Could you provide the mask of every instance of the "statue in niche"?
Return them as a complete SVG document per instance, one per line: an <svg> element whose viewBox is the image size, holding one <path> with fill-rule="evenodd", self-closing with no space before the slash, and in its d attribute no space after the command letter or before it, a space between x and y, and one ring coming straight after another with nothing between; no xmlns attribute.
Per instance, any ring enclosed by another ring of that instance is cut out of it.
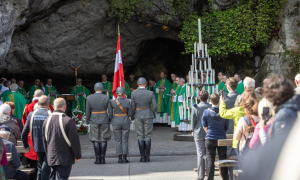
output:
<svg viewBox="0 0 300 180"><path fill-rule="evenodd" d="M213 7L216 9L223 9L232 4L237 0L213 0Z"/></svg>

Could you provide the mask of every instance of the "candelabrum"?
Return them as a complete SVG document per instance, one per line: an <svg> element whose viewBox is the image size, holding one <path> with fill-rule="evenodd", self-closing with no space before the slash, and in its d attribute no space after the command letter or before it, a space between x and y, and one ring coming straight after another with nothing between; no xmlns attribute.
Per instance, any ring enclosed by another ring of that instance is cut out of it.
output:
<svg viewBox="0 0 300 180"><path fill-rule="evenodd" d="M180 121L189 123L188 130L191 130L193 126L191 119L194 104L198 104L198 98L199 92L203 89L207 89L209 96L214 93L218 93L218 87L215 82L215 69L212 69L211 57L209 57L207 44L202 43L201 26L201 19L198 19L198 23L199 41L194 43L194 52L192 55L192 63L190 67L189 76L189 80L186 85L186 94L182 96L183 100L183 105L179 107L180 115Z"/></svg>

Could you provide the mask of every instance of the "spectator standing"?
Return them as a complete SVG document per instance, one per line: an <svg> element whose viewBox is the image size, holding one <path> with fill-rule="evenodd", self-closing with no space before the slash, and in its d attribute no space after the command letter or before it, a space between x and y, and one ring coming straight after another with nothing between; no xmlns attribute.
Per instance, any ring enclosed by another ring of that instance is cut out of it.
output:
<svg viewBox="0 0 300 180"><path fill-rule="evenodd" d="M208 160L207 165L207 172L208 180L213 180L214 178L214 161L215 163L216 150L218 150L219 160L225 160L227 156L226 151L227 151L227 147L222 146L218 146L218 140L221 139L226 139L226 133L225 133L228 128L229 124L229 120L221 118L219 112L219 97L217 94L213 94L210 96L210 100L212 104L212 107L208 109L203 112L202 120L202 124L203 128L206 132L205 145L207 153ZM228 168L226 167L222 167L221 170L221 175L223 179L223 180L227 180L229 179L228 174Z"/></svg>
<svg viewBox="0 0 300 180"><path fill-rule="evenodd" d="M205 162L204 155L206 155L205 139L206 133L203 128L202 125L202 121L201 121L204 110L211 108L211 104L207 103L208 95L209 95L207 91L203 90L199 92L199 95L200 103L192 108L192 128L194 137L195 145L196 143L197 157L197 166L198 172L197 170L198 176L198 180L204 180L205 174Z"/></svg>
<svg viewBox="0 0 300 180"><path fill-rule="evenodd" d="M58 98L54 100L54 111L51 116L46 119L43 124L43 140L45 152L46 152L48 165L50 166L51 171L50 176L50 180L67 180L70 174L72 166L75 162L75 160L80 163L81 157L81 150L79 138L76 126L73 120L65 114L66 108L66 102L63 98Z"/></svg>
<svg viewBox="0 0 300 180"><path fill-rule="evenodd" d="M300 73L295 76L295 80L294 81L296 85L295 92L296 94L300 94Z"/></svg>
<svg viewBox="0 0 300 180"><path fill-rule="evenodd" d="M39 98L38 103L39 109L31 112L28 116L25 125L24 129L22 133L22 139L24 147L27 148L29 147L28 140L28 136L30 132L31 136L31 138L32 138L34 151L37 153L38 159L38 163L37 167L38 169L37 176L38 180L49 180L50 171L50 167L48 165L47 160L47 156L46 156L43 144L42 133L43 122L44 122L46 118L48 118L49 114L48 109L47 109L49 105L49 100L47 96L44 95Z"/></svg>
<svg viewBox="0 0 300 180"><path fill-rule="evenodd" d="M9 127L5 125L1 125L0 128L0 136L5 146L6 152L8 153L12 153L12 159L8 164L4 166L4 170L6 178L9 179L25 180L29 180L29 175L17 169L21 166L19 165L21 165L19 156L15 146L12 142L8 141L9 138L11 133Z"/></svg>

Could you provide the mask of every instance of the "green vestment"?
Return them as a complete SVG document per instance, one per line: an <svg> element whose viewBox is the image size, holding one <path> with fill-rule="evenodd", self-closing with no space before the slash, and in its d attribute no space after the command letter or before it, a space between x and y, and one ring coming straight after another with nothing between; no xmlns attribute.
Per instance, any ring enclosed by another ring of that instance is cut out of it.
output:
<svg viewBox="0 0 300 180"><path fill-rule="evenodd" d="M244 90L244 84L242 80L238 85L236 90L239 94L243 94Z"/></svg>
<svg viewBox="0 0 300 180"><path fill-rule="evenodd" d="M33 96L36 90L40 89L43 90L42 87L39 86L37 87L34 85L30 87L29 100L29 102L32 102Z"/></svg>
<svg viewBox="0 0 300 180"><path fill-rule="evenodd" d="M2 101L4 102L9 101L8 98L8 97L10 94L11 93L10 90L5 90L1 95Z"/></svg>
<svg viewBox="0 0 300 180"><path fill-rule="evenodd" d="M220 81L216 84L218 85L218 89L221 90L222 90L222 89L224 85L223 81Z"/></svg>
<svg viewBox="0 0 300 180"><path fill-rule="evenodd" d="M22 94L24 98L25 98L27 103L28 103L28 98L26 97L27 98L24 97L27 93L24 87L20 88L19 86L18 91L18 93Z"/></svg>
<svg viewBox="0 0 300 180"><path fill-rule="evenodd" d="M124 80L125 86L125 93L127 97L127 99L130 99L131 97L131 90L129 84L125 81Z"/></svg>
<svg viewBox="0 0 300 180"><path fill-rule="evenodd" d="M45 95L48 96L49 94L50 99L50 103L52 106L55 98L55 96L51 96L51 92L54 91L56 95L58 95L58 91L57 90L54 86L48 87L46 84L45 89Z"/></svg>
<svg viewBox="0 0 300 180"><path fill-rule="evenodd" d="M229 93L227 89L227 85L225 83L221 90L225 91L227 95Z"/></svg>
<svg viewBox="0 0 300 180"><path fill-rule="evenodd" d="M110 91L109 92L109 96L111 100L112 98L112 92L113 84L111 82L107 81L105 82L101 82L103 86L103 90L105 91L106 90ZM107 93L103 92L103 94L108 95L107 92L105 92Z"/></svg>
<svg viewBox="0 0 300 180"><path fill-rule="evenodd" d="M175 108L177 109L174 109L178 112L176 113L175 111L176 116L175 117L175 125L179 125L180 123L181 118L180 120L179 107L182 106L183 106L183 102L178 102L179 96L183 96L182 97L186 95L186 85L184 85L180 90L180 91L176 98L177 100L176 99L177 104Z"/></svg>
<svg viewBox="0 0 300 180"><path fill-rule="evenodd" d="M84 113L85 113L86 107L86 99L82 96L78 96L77 99L77 101L72 101L72 107L71 111L73 114L73 111L77 106L78 110L79 110L83 112ZM89 96L90 91L84 86L74 86L74 88L73 86L70 94L72 94L76 95L82 92L84 92L87 98L87 96Z"/></svg>
<svg viewBox="0 0 300 180"><path fill-rule="evenodd" d="M171 96L169 98L169 103L168 116L171 116L171 112L173 107L173 100ZM171 84L171 90L172 90L176 90L174 89L177 88L178 85L174 82ZM171 92L170 90L170 95L171 93Z"/></svg>
<svg viewBox="0 0 300 180"><path fill-rule="evenodd" d="M180 115L175 113L179 113L178 112L176 108L178 107L177 103L179 102L176 101L174 102L173 103L173 104L171 112L171 121L175 121L175 117L176 119L178 115L179 116ZM179 94L179 93L182 87L179 85L175 88L176 96ZM177 97L174 97L175 98L177 99Z"/></svg>
<svg viewBox="0 0 300 180"><path fill-rule="evenodd" d="M166 79L164 79L157 81L155 91L155 95L157 103L157 113L160 113L160 115L162 118L164 113L168 113L168 109L169 97L167 94L170 94L170 90L171 84L169 80L165 78ZM165 87L164 91L159 91L159 86L161 85Z"/></svg>
<svg viewBox="0 0 300 180"><path fill-rule="evenodd" d="M5 90L6 94L4 98L3 96L3 102L5 102L9 101L14 103L15 104L15 108L14 115L19 118L22 119L23 111L25 106L27 102L23 95L17 92L11 92L7 93L8 89L6 92ZM4 94L3 92L2 96Z"/></svg>

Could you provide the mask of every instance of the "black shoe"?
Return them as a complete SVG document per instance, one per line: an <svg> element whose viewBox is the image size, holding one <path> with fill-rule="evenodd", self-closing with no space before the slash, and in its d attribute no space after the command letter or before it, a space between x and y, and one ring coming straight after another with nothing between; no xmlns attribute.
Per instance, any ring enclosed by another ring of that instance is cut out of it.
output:
<svg viewBox="0 0 300 180"><path fill-rule="evenodd" d="M96 160L94 163L95 164L100 164L100 149L101 151L100 147L100 143L99 142L95 142L93 143L94 147L94 148Z"/></svg>
<svg viewBox="0 0 300 180"><path fill-rule="evenodd" d="M122 156L123 155L118 155L119 159L118 158L118 163L121 164L123 163Z"/></svg>
<svg viewBox="0 0 300 180"><path fill-rule="evenodd" d="M146 141L145 140L146 154L146 162L150 162L150 155L151 143L151 139L150 139Z"/></svg>
<svg viewBox="0 0 300 180"><path fill-rule="evenodd" d="M101 142L101 153L100 158L101 156L100 163L102 164L106 164L105 160L105 156L107 148L107 142Z"/></svg>
<svg viewBox="0 0 300 180"><path fill-rule="evenodd" d="M140 162L146 162L145 155L145 141L143 140L138 140L138 143L141 157Z"/></svg>
<svg viewBox="0 0 300 180"><path fill-rule="evenodd" d="M129 163L129 161L127 159L127 154L123 154L123 163Z"/></svg>

